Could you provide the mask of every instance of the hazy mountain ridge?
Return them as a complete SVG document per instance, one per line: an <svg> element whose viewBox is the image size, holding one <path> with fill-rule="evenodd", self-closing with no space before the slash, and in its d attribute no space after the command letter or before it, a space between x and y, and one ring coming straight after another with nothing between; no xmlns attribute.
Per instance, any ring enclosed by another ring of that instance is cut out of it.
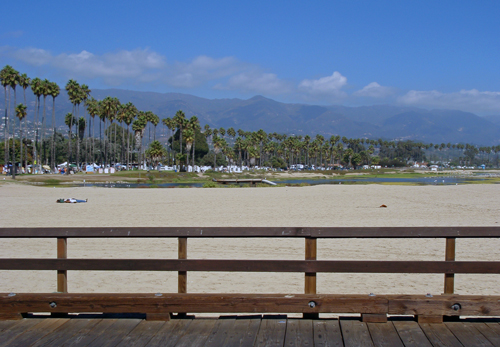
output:
<svg viewBox="0 0 500 347"><path fill-rule="evenodd" d="M197 115L202 125L208 124L212 127L223 127L255 131L261 128L267 132L309 135L321 134L327 137L334 134L343 136L394 139L409 139L420 141L438 143L473 143L483 145L496 145L500 143L500 116L480 117L471 113L452 110L427 110L411 107L384 105L353 107L335 105L329 106L283 103L260 96L256 96L247 100L239 99L207 99L187 94L146 92L116 89L101 90L93 89L91 95L96 99L103 99L107 96L117 97L122 103L132 102L139 110L151 110L161 118L173 117L178 109L184 110L187 117ZM72 110L72 106L67 97L65 91L61 89L61 94L56 100L56 117L58 125L63 124L64 115ZM28 119L33 119L35 97L28 89L27 94L29 108ZM47 125L52 117L52 97L47 97ZM23 101L22 92L18 92L17 99L18 103ZM80 117L84 114L83 105L80 105ZM0 106L3 110L4 97L0 101ZM43 109L43 96L42 101L41 114Z"/></svg>

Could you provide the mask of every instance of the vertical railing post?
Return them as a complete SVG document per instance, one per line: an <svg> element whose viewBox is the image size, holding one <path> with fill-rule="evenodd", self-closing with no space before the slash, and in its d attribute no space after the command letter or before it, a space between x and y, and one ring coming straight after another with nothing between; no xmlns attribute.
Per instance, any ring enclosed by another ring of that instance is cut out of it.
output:
<svg viewBox="0 0 500 347"><path fill-rule="evenodd" d="M187 293L187 271L178 271L178 293ZM178 259L187 259L187 237L179 237L178 240ZM186 313L178 313L179 317L185 317Z"/></svg>
<svg viewBox="0 0 500 347"><path fill-rule="evenodd" d="M445 261L455 261L456 238L450 237L451 238L446 238L446 242ZM445 273L444 280L444 294L453 294L454 292L454 281L455 275L452 273Z"/></svg>
<svg viewBox="0 0 500 347"><path fill-rule="evenodd" d="M57 270L57 292L67 293L67 270ZM60 259L67 259L67 238L57 238L57 258Z"/></svg>
<svg viewBox="0 0 500 347"><path fill-rule="evenodd" d="M317 238L309 237L305 237L305 260L317 260ZM305 294L316 294L317 286L316 288L317 282L316 273L309 273L305 272ZM313 319L318 318L318 313L304 313L303 316L304 318Z"/></svg>

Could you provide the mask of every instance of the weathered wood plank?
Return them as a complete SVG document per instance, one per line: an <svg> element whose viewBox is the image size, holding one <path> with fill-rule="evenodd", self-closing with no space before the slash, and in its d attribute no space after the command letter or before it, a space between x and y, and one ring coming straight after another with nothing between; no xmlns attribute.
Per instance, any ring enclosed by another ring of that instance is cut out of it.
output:
<svg viewBox="0 0 500 347"><path fill-rule="evenodd" d="M467 324L471 324L482 334L488 339L491 344L497 347L500 347L500 326L498 323L496 324L497 330L493 329L488 325L487 324L478 322L479 323L465 323Z"/></svg>
<svg viewBox="0 0 500 347"><path fill-rule="evenodd" d="M44 319L22 319L24 320L19 320L12 326L0 332L0 341L5 344L6 344L21 334L35 325L41 323Z"/></svg>
<svg viewBox="0 0 500 347"><path fill-rule="evenodd" d="M185 333L177 342L175 346L178 347L184 347L203 346L206 342L211 332L214 328L217 320L213 319L194 319L189 326Z"/></svg>
<svg viewBox="0 0 500 347"><path fill-rule="evenodd" d="M381 296L371 297L367 295L329 295L319 294L313 295L299 294L293 295L261 294L164 294L160 297L155 294L102 294L34 293L32 294L21 294L11 297L6 294L0 294L0 311L9 312L92 312L125 313L203 312L226 313L242 313L273 312L292 313L296 312L315 313L329 313L333 312L350 313L388 313L388 299ZM312 309L309 304L312 300L317 304Z"/></svg>
<svg viewBox="0 0 500 347"><path fill-rule="evenodd" d="M118 238L124 238L189 237L306 237L329 238L444 238L448 237L465 238L495 238L500 237L500 227L465 227L460 227L318 227L207 227L203 228L197 227L70 227L48 228L0 228L0 238L37 238L56 237L79 238Z"/></svg>
<svg viewBox="0 0 500 347"><path fill-rule="evenodd" d="M16 347L22 347L29 346L35 343L47 335L51 334L55 330L66 323L67 323L68 319L54 319L48 318L41 321L41 322L24 331L24 332L13 339L9 341L9 343L5 346Z"/></svg>
<svg viewBox="0 0 500 347"><path fill-rule="evenodd" d="M434 347L464 347L451 331L447 328L445 324L441 324L439 323L435 324L427 323L421 323L420 326L423 331L427 337Z"/></svg>
<svg viewBox="0 0 500 347"><path fill-rule="evenodd" d="M372 347L374 346L366 323L361 322L357 320L353 320L341 319L340 324L344 341L345 347Z"/></svg>
<svg viewBox="0 0 500 347"><path fill-rule="evenodd" d="M285 337L285 346L291 346L301 347L314 346L314 341L312 320L308 319L288 319L287 323L287 327Z"/></svg>
<svg viewBox="0 0 500 347"><path fill-rule="evenodd" d="M337 319L330 319L328 320L317 320L313 321L314 337L314 347L344 347L342 336L339 320Z"/></svg>
<svg viewBox="0 0 500 347"><path fill-rule="evenodd" d="M446 238L446 240L445 261L455 261L456 238ZM447 294L453 294L454 292L454 281L455 275L452 273L445 273L444 280L444 293Z"/></svg>
<svg viewBox="0 0 500 347"><path fill-rule="evenodd" d="M260 328L258 333L256 342L255 347L280 347L284 346L285 334L286 330L287 320L286 316L264 316L261 322Z"/></svg>
<svg viewBox="0 0 500 347"><path fill-rule="evenodd" d="M99 323L100 323L101 319L79 319L73 318L68 320L65 324L59 327L51 333L42 338L32 345L32 347L51 346L62 346L68 344L72 341L76 339L75 336L91 330Z"/></svg>
<svg viewBox="0 0 500 347"><path fill-rule="evenodd" d="M227 260L205 259L57 259L35 258L2 258L0 262L0 270L81 270L104 271L196 271L243 272L299 272L314 273L318 272L353 273L462 273L495 274L500 273L500 262L493 261L368 261L318 260Z"/></svg>
<svg viewBox="0 0 500 347"><path fill-rule="evenodd" d="M404 347L404 346L392 322L388 322L384 323L367 323L368 328L374 345L377 347Z"/></svg>
<svg viewBox="0 0 500 347"><path fill-rule="evenodd" d="M5 321L0 320L0 332L2 332L2 331L10 328L16 324L16 323L20 321L21 320L3 320Z"/></svg>
<svg viewBox="0 0 500 347"><path fill-rule="evenodd" d="M427 338L417 322L411 321L392 321L395 327L397 332L405 347L432 347L432 345Z"/></svg>
<svg viewBox="0 0 500 347"><path fill-rule="evenodd" d="M188 327L192 321L191 319L180 319L178 320L172 320L164 324L152 339L148 342L147 347L172 347L176 344L180 337L184 335Z"/></svg>
<svg viewBox="0 0 500 347"><path fill-rule="evenodd" d="M237 317L234 325L234 329L230 331L228 336L223 346L224 347L250 347L254 346L260 326L261 322L261 316L254 316L248 317L242 316L244 317Z"/></svg>
<svg viewBox="0 0 500 347"><path fill-rule="evenodd" d="M477 330L472 324L468 324L463 322L448 322L444 324L448 327L448 328L459 340L464 346L487 347L493 347L493 346L486 337Z"/></svg>
<svg viewBox="0 0 500 347"><path fill-rule="evenodd" d="M367 323L385 323L388 321L387 314L371 314L363 313L361 316L361 321Z"/></svg>
<svg viewBox="0 0 500 347"><path fill-rule="evenodd" d="M431 297L412 295L402 295L389 298L389 314L398 315L413 315L436 316L458 316L462 315L473 316L493 316L500 315L500 296L439 295ZM453 305L458 304L458 306Z"/></svg>
<svg viewBox="0 0 500 347"><path fill-rule="evenodd" d="M93 340L92 340L90 345L93 347L100 347L115 346L127 336L141 321L140 319L117 319L109 328L104 331L98 331L98 336ZM91 330L90 335L95 335Z"/></svg>
<svg viewBox="0 0 500 347"><path fill-rule="evenodd" d="M71 338L64 342L63 346L80 347L87 346L91 346L91 342L98 338L101 334L105 333L108 328L109 330L118 319L102 319L93 326L84 328L79 331Z"/></svg>
<svg viewBox="0 0 500 347"><path fill-rule="evenodd" d="M58 270L57 273L57 291L60 292L64 292L64 293L68 291L67 282L67 271L65 270ZM57 258L62 259L66 259L67 257L67 238L66 238L60 237L62 238L57 238Z"/></svg>
<svg viewBox="0 0 500 347"><path fill-rule="evenodd" d="M120 347L142 347L146 345L157 333L163 326L166 322L156 321L145 321L143 320L126 336L115 346Z"/></svg>
<svg viewBox="0 0 500 347"><path fill-rule="evenodd" d="M209 336L204 346L205 347L220 347L224 345L230 333L234 329L234 325L237 319L233 318L221 318L216 322L214 327Z"/></svg>

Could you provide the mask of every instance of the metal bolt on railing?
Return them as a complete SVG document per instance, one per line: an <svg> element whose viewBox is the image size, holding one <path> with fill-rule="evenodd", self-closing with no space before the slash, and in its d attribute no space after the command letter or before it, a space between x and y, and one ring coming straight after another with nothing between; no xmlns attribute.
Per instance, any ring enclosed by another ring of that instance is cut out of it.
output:
<svg viewBox="0 0 500 347"><path fill-rule="evenodd" d="M427 293L426 296L427 297L431 298L432 297L434 296L430 293Z"/></svg>
<svg viewBox="0 0 500 347"><path fill-rule="evenodd" d="M12 297L17 295L16 294L11 292L11 293L8 294L8 297Z"/></svg>
<svg viewBox="0 0 500 347"><path fill-rule="evenodd" d="M377 295L373 294L375 293L370 293L369 296L373 296L372 297Z"/></svg>
<svg viewBox="0 0 500 347"><path fill-rule="evenodd" d="M56 302L50 302L49 306L52 308L56 308L57 306Z"/></svg>
<svg viewBox="0 0 500 347"><path fill-rule="evenodd" d="M308 305L310 308L314 308L316 305L317 304L313 301L310 301L308 304Z"/></svg>
<svg viewBox="0 0 500 347"><path fill-rule="evenodd" d="M461 305L458 303L456 303L452 305L451 308L456 311L460 310L461 309Z"/></svg>

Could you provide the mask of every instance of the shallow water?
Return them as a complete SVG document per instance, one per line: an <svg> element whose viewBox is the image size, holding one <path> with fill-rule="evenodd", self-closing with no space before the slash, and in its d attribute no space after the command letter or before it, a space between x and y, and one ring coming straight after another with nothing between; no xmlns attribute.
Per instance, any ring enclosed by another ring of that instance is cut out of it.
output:
<svg viewBox="0 0 500 347"><path fill-rule="evenodd" d="M451 185L472 183L474 181L485 181L485 179L477 178L473 179L460 177L428 177L406 178L368 177L370 178L357 177L355 178L317 179L306 179L290 180L274 181L279 184L303 184L303 183L312 185L333 184L359 184L382 183L401 183L427 185ZM122 188L198 188L202 187L204 183L163 183L159 184L153 183L111 183L85 183L84 187ZM246 185L240 184L240 186L248 186Z"/></svg>

